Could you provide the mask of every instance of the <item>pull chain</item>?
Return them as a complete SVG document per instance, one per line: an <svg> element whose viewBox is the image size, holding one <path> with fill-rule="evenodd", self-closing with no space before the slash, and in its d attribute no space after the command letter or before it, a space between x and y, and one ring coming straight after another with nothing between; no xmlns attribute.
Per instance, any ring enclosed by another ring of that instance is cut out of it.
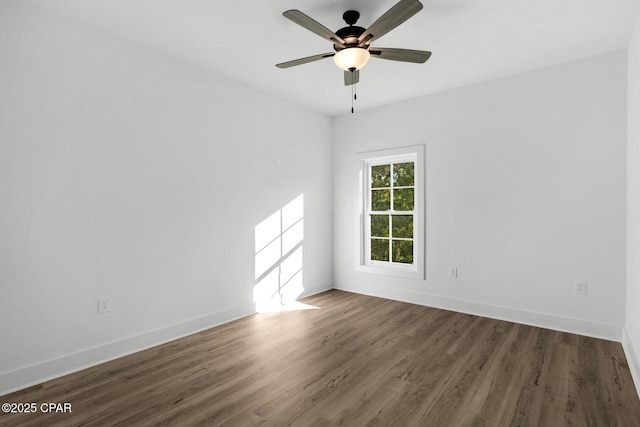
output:
<svg viewBox="0 0 640 427"><path fill-rule="evenodd" d="M355 84L352 84L351 87L352 89L351 110L352 115L354 112L354 101L355 97L354 88Z"/></svg>
<svg viewBox="0 0 640 427"><path fill-rule="evenodd" d="M355 68L351 68L348 70L351 74L351 93L352 91L351 98L351 112L353 115L354 111L354 101L357 100L357 89L356 85L357 83L356 78L356 74L355 74L357 70ZM346 79L345 82L346 84Z"/></svg>
<svg viewBox="0 0 640 427"><path fill-rule="evenodd" d="M351 110L352 115L354 112L354 101L357 100L357 93L356 82L353 82L351 86L352 90L352 96L351 103L352 103ZM354 73L352 70L352 76L354 76L353 73ZM354 80L353 78L352 81Z"/></svg>

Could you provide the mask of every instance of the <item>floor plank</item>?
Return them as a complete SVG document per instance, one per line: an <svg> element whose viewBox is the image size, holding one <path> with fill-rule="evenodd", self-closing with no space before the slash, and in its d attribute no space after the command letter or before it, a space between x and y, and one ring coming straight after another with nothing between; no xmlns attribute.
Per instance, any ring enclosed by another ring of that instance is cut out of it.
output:
<svg viewBox="0 0 640 427"><path fill-rule="evenodd" d="M0 414L0 426L166 425L363 426L392 425L419 426L640 426L640 405L620 343L333 290L302 300L316 309L257 314L2 397L3 402L71 402L73 413Z"/></svg>

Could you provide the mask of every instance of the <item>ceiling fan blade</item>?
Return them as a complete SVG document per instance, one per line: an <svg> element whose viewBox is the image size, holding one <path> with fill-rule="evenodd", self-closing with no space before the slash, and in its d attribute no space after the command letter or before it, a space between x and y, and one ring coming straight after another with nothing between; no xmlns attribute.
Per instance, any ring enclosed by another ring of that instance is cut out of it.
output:
<svg viewBox="0 0 640 427"><path fill-rule="evenodd" d="M358 37L358 45L369 44L374 40L386 34L410 18L422 9L423 7L419 0L401 0L381 16L372 24Z"/></svg>
<svg viewBox="0 0 640 427"><path fill-rule="evenodd" d="M397 61L416 63L425 63L430 57L432 52L417 50L390 48L376 48L373 47L368 50L372 57L377 57L383 59Z"/></svg>
<svg viewBox="0 0 640 427"><path fill-rule="evenodd" d="M355 84L359 82L359 70L356 70L352 72L350 71L344 71L344 84L345 86L349 86Z"/></svg>
<svg viewBox="0 0 640 427"><path fill-rule="evenodd" d="M290 61L282 63L276 64L276 67L283 69L312 62L326 58L335 56L335 52L327 52L329 53L320 54L311 56Z"/></svg>
<svg viewBox="0 0 640 427"><path fill-rule="evenodd" d="M327 40L341 47L346 47L345 41L340 37L330 30L300 11L295 9L293 10L288 10L283 13L284 16L297 24Z"/></svg>

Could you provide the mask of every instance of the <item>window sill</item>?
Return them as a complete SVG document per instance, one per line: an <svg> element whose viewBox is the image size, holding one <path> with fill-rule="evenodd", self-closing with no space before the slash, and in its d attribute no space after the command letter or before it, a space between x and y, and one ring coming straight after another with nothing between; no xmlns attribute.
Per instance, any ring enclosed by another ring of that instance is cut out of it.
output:
<svg viewBox="0 0 640 427"><path fill-rule="evenodd" d="M386 265L373 263L371 264L360 264L356 266L356 271L368 273L413 279L420 280L424 280L424 276L418 270L417 265L400 265L396 264L392 265Z"/></svg>

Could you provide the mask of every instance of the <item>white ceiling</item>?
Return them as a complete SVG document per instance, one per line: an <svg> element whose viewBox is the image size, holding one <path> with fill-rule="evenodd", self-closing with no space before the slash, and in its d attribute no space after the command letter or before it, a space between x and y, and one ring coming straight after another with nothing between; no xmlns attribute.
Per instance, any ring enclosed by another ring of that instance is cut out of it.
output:
<svg viewBox="0 0 640 427"><path fill-rule="evenodd" d="M283 17L282 12L289 9L298 9L334 31L346 25L341 17L345 10L354 9L362 13L358 25L367 27L398 0L246 0L32 0L32 2L138 44L210 70L222 75L329 115L349 113L351 88L343 86L343 75L330 58L288 69L276 69L276 63L331 51L330 43ZM424 65L372 59L361 72L356 109L362 109L594 55L626 47L640 4L640 0L422 0L424 9L402 25L372 44L378 47L397 47L432 51L433 55Z"/></svg>

